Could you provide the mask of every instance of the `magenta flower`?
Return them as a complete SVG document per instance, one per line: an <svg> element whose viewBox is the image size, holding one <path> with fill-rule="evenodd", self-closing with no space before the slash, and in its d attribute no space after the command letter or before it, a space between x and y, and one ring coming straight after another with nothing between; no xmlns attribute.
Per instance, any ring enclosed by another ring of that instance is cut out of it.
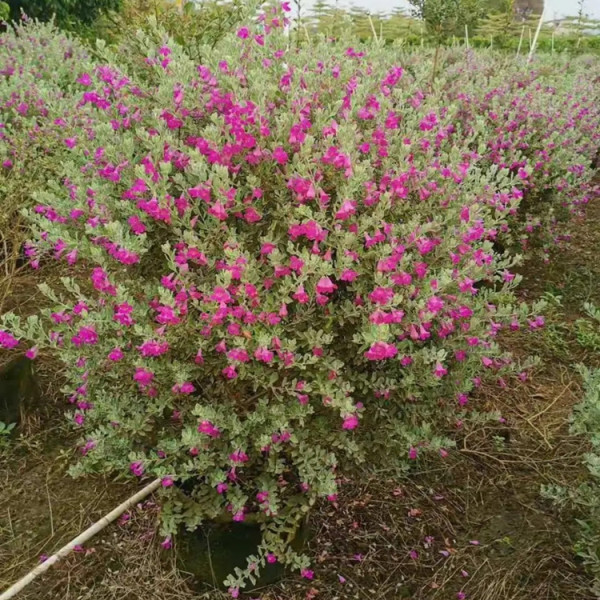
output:
<svg viewBox="0 0 600 600"><path fill-rule="evenodd" d="M154 378L154 373L142 367L137 367L133 378L140 386L149 386L152 382Z"/></svg>
<svg viewBox="0 0 600 600"><path fill-rule="evenodd" d="M112 361L117 362L121 360L124 356L124 355L121 349L117 347L112 350L111 351L108 355L108 359Z"/></svg>
<svg viewBox="0 0 600 600"><path fill-rule="evenodd" d="M365 357L370 360L383 360L395 357L398 352L397 347L391 344L382 341L373 343L369 350L365 353Z"/></svg>
<svg viewBox="0 0 600 600"><path fill-rule="evenodd" d="M172 547L172 541L171 536L167 536L161 543L161 547L165 550L171 549Z"/></svg>
<svg viewBox="0 0 600 600"><path fill-rule="evenodd" d="M37 346L33 346L33 347L27 350L25 354L25 356L31 360L33 360L37 357L39 350Z"/></svg>
<svg viewBox="0 0 600 600"><path fill-rule="evenodd" d="M334 284L329 277L322 277L317 284L316 289L318 293L323 294L328 294L332 293L337 289L337 285Z"/></svg>
<svg viewBox="0 0 600 600"><path fill-rule="evenodd" d="M281 146L277 147L273 150L273 157L276 161L278 164L282 165L287 163L289 158L287 153Z"/></svg>
<svg viewBox="0 0 600 600"><path fill-rule="evenodd" d="M438 362L435 366L433 373L436 378L441 378L445 375L446 375L448 371L447 370L442 364Z"/></svg>
<svg viewBox="0 0 600 600"><path fill-rule="evenodd" d="M85 86L89 86L92 84L92 80L89 74L88 73L84 73L77 79L77 83L81 83L80 84Z"/></svg>
<svg viewBox="0 0 600 600"><path fill-rule="evenodd" d="M141 345L137 347L143 357L157 357L168 352L169 348L169 344L166 342L159 342L155 340L150 340L145 342Z"/></svg>
<svg viewBox="0 0 600 600"><path fill-rule="evenodd" d="M238 375L235 367L231 365L230 365L222 369L222 374L228 379L235 379Z"/></svg>
<svg viewBox="0 0 600 600"><path fill-rule="evenodd" d="M353 415L348 415L344 418L342 426L342 429L347 430L352 430L358 427L359 423L358 417L356 415L352 414Z"/></svg>
<svg viewBox="0 0 600 600"><path fill-rule="evenodd" d="M216 427L214 425L211 421L205 420L198 425L197 432L202 433L214 438L218 438L221 434L220 430Z"/></svg>
<svg viewBox="0 0 600 600"><path fill-rule="evenodd" d="M369 294L369 298L373 303L381 305L385 305L389 303L393 299L394 295L394 291L390 288L379 287Z"/></svg>
<svg viewBox="0 0 600 600"><path fill-rule="evenodd" d="M304 568L301 571L301 576L306 579L311 580L314 578L314 571Z"/></svg>
<svg viewBox="0 0 600 600"><path fill-rule="evenodd" d="M140 461L135 461L130 464L130 469L133 474L138 477L142 476L144 472L144 466L142 462Z"/></svg>
<svg viewBox="0 0 600 600"><path fill-rule="evenodd" d="M229 455L229 459L233 462L242 464L248 461L249 459L248 455L244 452L243 451L238 449L238 450Z"/></svg>
<svg viewBox="0 0 600 600"><path fill-rule="evenodd" d="M356 212L356 202L349 200L344 200L338 211L336 212L335 217L338 220L345 220L353 216Z"/></svg>
<svg viewBox="0 0 600 600"><path fill-rule="evenodd" d="M242 39L246 39L249 37L250 33L249 29L246 27L241 27L237 32L237 36Z"/></svg>

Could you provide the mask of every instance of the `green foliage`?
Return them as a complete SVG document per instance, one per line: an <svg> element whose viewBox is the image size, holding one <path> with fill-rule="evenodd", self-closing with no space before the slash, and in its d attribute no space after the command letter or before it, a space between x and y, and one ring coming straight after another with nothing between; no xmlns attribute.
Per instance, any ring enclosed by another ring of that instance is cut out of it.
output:
<svg viewBox="0 0 600 600"><path fill-rule="evenodd" d="M584 307L590 319L578 319L575 323L575 332L578 343L584 348L592 352L600 353L600 310L590 303L586 303Z"/></svg>
<svg viewBox="0 0 600 600"><path fill-rule="evenodd" d="M578 369L582 377L584 386L584 397L574 409L571 420L571 432L580 437L589 450L583 456L588 475L580 485L572 487L552 485L542 487L542 496L552 500L560 507L576 514L579 528L579 537L575 545L575 551L582 560L594 578L593 588L596 594L600 593L600 369L591 369L579 364ZM600 310L590 304L586 304L585 308L591 320L578 320L576 324L577 339L587 349L600 354Z"/></svg>
<svg viewBox="0 0 600 600"><path fill-rule="evenodd" d="M100 16L110 10L118 10L120 6L120 0L7 0L10 8L10 18L16 21L20 20L23 13L31 18L48 21L54 17L57 24L64 28L73 29L89 26Z"/></svg>
<svg viewBox="0 0 600 600"><path fill-rule="evenodd" d="M3 422L0 421L0 436L4 437L8 437L12 432L16 425L15 423L7 424Z"/></svg>
<svg viewBox="0 0 600 600"><path fill-rule="evenodd" d="M9 438L17 425L14 423L7 424L1 421L0 422L0 452L7 449L9 442Z"/></svg>
<svg viewBox="0 0 600 600"><path fill-rule="evenodd" d="M0 21L7 21L10 17L10 6L4 1L0 1Z"/></svg>
<svg viewBox="0 0 600 600"><path fill-rule="evenodd" d="M191 55L198 61L201 57L202 48L210 49L225 35L233 30L238 23L247 18L253 12L252 3L241 0L222 1L218 0L205 0L201 3L193 2L186 3L182 11L172 0L121 0L119 9L105 12L95 23L87 36L102 38L113 44L126 46L135 42L136 32L141 30L157 39L161 36L159 31L166 32L181 45L189 49Z"/></svg>

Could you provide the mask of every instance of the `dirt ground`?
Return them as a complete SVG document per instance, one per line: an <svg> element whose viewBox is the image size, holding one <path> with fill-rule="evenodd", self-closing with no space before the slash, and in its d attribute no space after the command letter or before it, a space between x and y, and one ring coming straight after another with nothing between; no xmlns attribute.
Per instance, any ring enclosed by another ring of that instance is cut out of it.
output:
<svg viewBox="0 0 600 600"><path fill-rule="evenodd" d="M410 599L445 600L456 598L487 600L591 600L590 581L574 554L575 516L561 514L539 495L542 483L574 484L586 476L580 460L586 448L568 432L568 416L582 394L575 362L597 363L598 358L578 345L573 332L575 320L583 315L583 302L600 300L600 264L595 255L600 243L600 205L591 206L586 219L573 224L573 239L568 250L558 254L549 265L534 260L523 270L522 298L530 300L552 293L545 331L506 337L503 343L518 355L538 354L542 362L528 382L510 382L505 390L485 388L477 399L483 408L498 410L505 421L492 425L464 427L457 439L457 448L445 459L422 461L408 477L400 478L391 467L369 468L345 483L337 505L324 504L310 516L311 539L307 550L315 564L315 580L308 581L293 577L247 595L264 600ZM42 554L49 555L136 490L129 484L101 479L72 480L66 472L71 456L70 435L61 415L64 404L51 365L41 362L42 402L26 414L17 438L0 447L0 591L35 566ZM131 511L129 521L114 523L86 547L58 565L19 596L25 600L158 600L229 597L216 590L198 588L192 578L176 568L174 551L162 551L156 537L157 508L151 500Z"/></svg>

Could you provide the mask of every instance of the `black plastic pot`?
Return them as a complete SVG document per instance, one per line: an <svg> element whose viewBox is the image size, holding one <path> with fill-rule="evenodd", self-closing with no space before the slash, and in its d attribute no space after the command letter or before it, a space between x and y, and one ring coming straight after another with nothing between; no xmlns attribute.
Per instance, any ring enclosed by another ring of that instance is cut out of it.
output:
<svg viewBox="0 0 600 600"><path fill-rule="evenodd" d="M247 567L247 557L257 552L257 548L261 541L260 524L243 522L215 523L210 522L191 532L184 530L177 537L178 565L181 570L193 574L199 587L207 586L224 589L223 581L238 567L243 569ZM260 576L254 586L244 589L248 590L277 582L286 575L285 567L278 563L266 565L260 572ZM304 524L299 527L292 545L298 552L308 541L308 526Z"/></svg>
<svg viewBox="0 0 600 600"><path fill-rule="evenodd" d="M0 421L7 424L20 422L25 411L35 402L39 399L40 391L31 360L21 357L10 362L0 370Z"/></svg>

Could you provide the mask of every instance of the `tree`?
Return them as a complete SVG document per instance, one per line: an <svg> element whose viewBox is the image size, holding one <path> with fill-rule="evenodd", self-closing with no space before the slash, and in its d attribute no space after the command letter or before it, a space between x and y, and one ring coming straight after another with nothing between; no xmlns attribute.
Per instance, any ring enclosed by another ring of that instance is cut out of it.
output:
<svg viewBox="0 0 600 600"><path fill-rule="evenodd" d="M435 41L438 46L445 42L452 34L462 35L465 26L474 27L484 14L484 6L482 0L409 0L409 4L413 7L412 12L413 16L425 22L427 32Z"/></svg>
<svg viewBox="0 0 600 600"><path fill-rule="evenodd" d="M76 28L81 25L89 26L101 15L110 10L118 10L121 4L121 0L8 0L10 11L10 19L15 20L20 19L23 13L30 17L45 21L55 17L57 25L68 28Z"/></svg>
<svg viewBox="0 0 600 600"><path fill-rule="evenodd" d="M440 46L445 43L450 36L457 33L461 36L464 26L471 26L472 30L483 14L483 5L481 0L408 0L413 8L413 16L423 21L428 34L433 40L435 44L435 52L431 78L432 83L435 78L438 63Z"/></svg>

